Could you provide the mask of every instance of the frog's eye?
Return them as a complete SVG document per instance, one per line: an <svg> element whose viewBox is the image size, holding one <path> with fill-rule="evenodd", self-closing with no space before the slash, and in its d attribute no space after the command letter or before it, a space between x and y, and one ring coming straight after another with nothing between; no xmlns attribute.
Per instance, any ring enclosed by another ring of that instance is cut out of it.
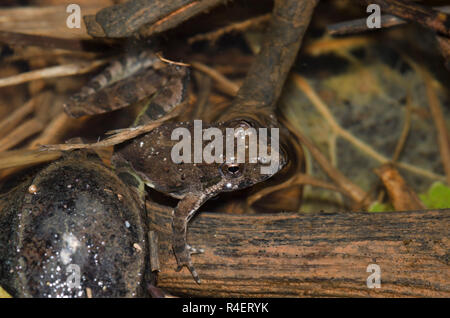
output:
<svg viewBox="0 0 450 318"><path fill-rule="evenodd" d="M252 128L252 125L248 122L244 120L241 120L238 125L238 129L239 128L247 129Z"/></svg>
<svg viewBox="0 0 450 318"><path fill-rule="evenodd" d="M224 177L234 178L238 177L242 175L241 166L238 164L233 163L229 164L225 163L220 167L221 173Z"/></svg>

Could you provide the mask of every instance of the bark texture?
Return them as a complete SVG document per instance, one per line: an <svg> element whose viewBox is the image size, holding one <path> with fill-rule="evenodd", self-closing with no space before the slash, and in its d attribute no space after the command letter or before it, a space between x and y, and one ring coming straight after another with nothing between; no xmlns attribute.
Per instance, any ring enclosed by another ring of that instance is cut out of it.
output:
<svg viewBox="0 0 450 318"><path fill-rule="evenodd" d="M403 212L369 213L364 212L301 214L290 213L257 215L233 215L202 213L191 222L188 231L188 243L195 247L204 248L205 254L193 255L193 261L202 280L202 284L196 284L188 270L184 269L180 272L175 272L176 264L171 247L171 210L160 206L154 205L148 207L151 215L151 227L158 235L160 271L158 278L158 286L176 295L224 297L307 297L311 296L366 297L450 297L449 242L450 210L413 211ZM381 288L368 288L366 282L372 272L367 272L368 264L377 264L381 270Z"/></svg>

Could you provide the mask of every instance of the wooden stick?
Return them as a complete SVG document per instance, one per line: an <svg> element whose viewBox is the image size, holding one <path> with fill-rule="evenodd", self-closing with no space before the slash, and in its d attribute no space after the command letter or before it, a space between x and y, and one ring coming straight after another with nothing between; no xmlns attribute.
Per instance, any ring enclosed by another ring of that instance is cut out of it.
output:
<svg viewBox="0 0 450 318"><path fill-rule="evenodd" d="M105 8L101 10L94 16L85 16L84 18L89 34L95 37L103 37L120 38L127 37L138 31L142 26L154 24L153 28L146 30L144 35L148 36L154 33L171 28L193 16L224 1L225 0L204 0L200 1L192 0L174 0L170 1L154 0L130 0L130 1ZM173 19L176 20L176 23L168 22Z"/></svg>
<svg viewBox="0 0 450 318"><path fill-rule="evenodd" d="M362 0L361 2L366 5L373 4L377 4L381 7L381 11L391 14L408 21L414 22L443 35L450 36L450 15L444 12L437 11L425 6L414 3L410 1L400 0Z"/></svg>
<svg viewBox="0 0 450 318"><path fill-rule="evenodd" d="M15 85L39 79L48 78L61 77L80 74L87 73L106 63L106 60L97 60L92 62L86 63L72 64L60 65L41 69L27 72L4 78L0 78L0 87Z"/></svg>
<svg viewBox="0 0 450 318"><path fill-rule="evenodd" d="M14 130L8 135L0 139L0 152L7 150L15 146L23 141L29 137L43 130L45 125L40 121L34 118L33 118L23 123Z"/></svg>
<svg viewBox="0 0 450 318"><path fill-rule="evenodd" d="M149 36L163 32L173 28L193 17L201 13L209 10L219 5L226 1L222 0L203 0L201 1L194 1L187 5L177 9L165 17L161 19L154 23L147 26L143 26L139 32L143 37L149 37Z"/></svg>
<svg viewBox="0 0 450 318"><path fill-rule="evenodd" d="M209 41L214 43L221 37L226 34L233 32L242 32L256 26L256 25L260 25L269 21L271 17L271 14L266 14L259 16L242 21L234 23L210 32L198 34L187 39L189 44L195 43L201 41Z"/></svg>
<svg viewBox="0 0 450 318"><path fill-rule="evenodd" d="M435 90L433 86L434 81L431 75L420 67L419 68L425 81L426 91L427 96L429 105L433 119L435 123L436 128L437 132L437 137L441 158L446 176L447 182L450 186L450 142L449 131L447 127L441 104Z"/></svg>
<svg viewBox="0 0 450 318"><path fill-rule="evenodd" d="M275 0L274 7L270 24L259 53L247 74L245 80L231 106L220 119L224 121L240 118L246 118L254 121L264 127L270 127L274 125L274 112L277 101L296 56L318 0L287 1Z"/></svg>
<svg viewBox="0 0 450 318"><path fill-rule="evenodd" d="M331 183L317 178L313 176L306 174L301 173L297 173L290 178L286 181L280 184L275 185L270 187L266 187L259 191L251 195L247 199L247 203L249 206L251 205L263 197L268 195L276 191L297 185L311 185L315 187L318 187L341 193L350 197L349 193L342 188L338 187Z"/></svg>
<svg viewBox="0 0 450 318"><path fill-rule="evenodd" d="M103 52L109 47L101 43L95 42L91 40L81 39L70 39L48 36L25 34L13 32L4 31L0 31L0 42L6 43L12 46L34 46L43 47L47 49L61 49L71 51L82 51L80 52L91 51L97 52L101 51Z"/></svg>
<svg viewBox="0 0 450 318"><path fill-rule="evenodd" d="M0 122L0 138L4 137L7 134L13 129L27 116L33 112L36 104L38 97L34 97L26 102L26 103L15 110L12 114L8 116Z"/></svg>
<svg viewBox="0 0 450 318"><path fill-rule="evenodd" d="M376 28L371 29L367 27L367 18L362 18L353 20L345 21L329 25L327 25L327 30L329 34L334 35L340 35L357 33L361 32L379 30ZM393 15L383 14L381 17L381 28L388 28L399 25L405 24L408 22ZM444 6L440 7L433 7L433 9L441 12L450 13L450 6Z"/></svg>
<svg viewBox="0 0 450 318"><path fill-rule="evenodd" d="M59 151L49 151L45 152L36 150L21 149L19 150L14 150L10 151L0 152L0 180L11 174L12 173L7 170L13 167L15 172L18 172L17 167L21 167L21 168L55 160L59 158L63 154Z"/></svg>
<svg viewBox="0 0 450 318"><path fill-rule="evenodd" d="M158 286L173 294L206 297L369 297L450 297L450 274L448 260L450 225L450 210L373 213L354 212L348 213L316 213L304 215L292 213L253 215L233 215L202 213L191 222L187 239L196 247L205 248L205 253L192 256L202 280L201 284L196 284L188 271L175 272L176 262L171 249L171 209L152 204L147 206L152 220L150 228L158 234L160 271L158 275ZM371 272L366 272L369 264L379 265L381 272L381 288L368 288L366 282Z"/></svg>
<svg viewBox="0 0 450 318"><path fill-rule="evenodd" d="M397 170L393 164L388 163L381 166L375 169L375 172L379 177L382 181L388 193L395 210L401 211L408 210L421 209L425 209L425 207L415 192L406 182Z"/></svg>

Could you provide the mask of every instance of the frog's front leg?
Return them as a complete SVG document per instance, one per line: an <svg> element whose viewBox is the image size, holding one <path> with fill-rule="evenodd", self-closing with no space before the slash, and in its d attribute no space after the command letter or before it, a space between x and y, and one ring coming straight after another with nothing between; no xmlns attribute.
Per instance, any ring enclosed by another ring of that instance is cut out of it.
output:
<svg viewBox="0 0 450 318"><path fill-rule="evenodd" d="M189 194L179 202L174 212L172 228L173 232L173 248L178 266L176 270L180 271L184 265L189 269L194 279L198 283L200 283L200 279L191 261L191 254L198 253L202 253L203 249L197 249L192 247L187 244L187 224L191 218L202 204L207 200L207 196L204 194Z"/></svg>

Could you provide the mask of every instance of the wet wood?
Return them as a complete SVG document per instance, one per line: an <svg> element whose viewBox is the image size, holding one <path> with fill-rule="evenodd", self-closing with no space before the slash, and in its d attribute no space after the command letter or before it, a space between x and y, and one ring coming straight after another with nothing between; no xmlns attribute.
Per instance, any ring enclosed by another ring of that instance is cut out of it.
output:
<svg viewBox="0 0 450 318"><path fill-rule="evenodd" d="M450 70L450 39L441 36L437 36L436 38L437 40L439 49L441 53L445 60L445 64L447 69Z"/></svg>
<svg viewBox="0 0 450 318"><path fill-rule="evenodd" d="M96 37L101 37L105 36L115 38L120 38L130 36L144 26L151 26L146 32L146 37L153 33L173 27L195 15L224 1L222 0L204 0L200 2L193 0L173 0L169 1L155 0L131 0L126 2L102 9L95 15L86 16L85 21L89 34ZM173 18L174 22L167 22ZM159 25L164 23L164 27Z"/></svg>
<svg viewBox="0 0 450 318"><path fill-rule="evenodd" d="M291 213L256 215L233 215L202 213L191 222L188 231L188 241L193 246L205 249L205 253L192 256L202 281L200 285L195 283L187 269L175 273L176 261L170 248L171 236L170 209L153 204L148 207L152 220L151 229L158 233L160 272L158 278L158 286L176 295L227 297L307 297L311 296L368 297L450 297L449 239L450 229L450 210L373 213L358 212L344 213L320 213L303 215ZM371 272L367 272L368 264L378 264L381 270L381 288L368 288L366 282Z"/></svg>
<svg viewBox="0 0 450 318"><path fill-rule="evenodd" d="M224 0L205 0L201 1L194 1L185 6L179 8L171 13L165 17L152 24L147 25L143 26L140 30L140 34L145 37L149 37L149 36L169 30L194 17L195 16L207 11L225 2Z"/></svg>
<svg viewBox="0 0 450 318"><path fill-rule="evenodd" d="M275 0L271 21L260 51L247 74L245 80L231 106L219 119L225 121L238 118L248 118L260 123L262 127L269 127L273 124L271 116L274 112L276 103L280 95L288 74L294 62L318 0L302 1L287 1Z"/></svg>

